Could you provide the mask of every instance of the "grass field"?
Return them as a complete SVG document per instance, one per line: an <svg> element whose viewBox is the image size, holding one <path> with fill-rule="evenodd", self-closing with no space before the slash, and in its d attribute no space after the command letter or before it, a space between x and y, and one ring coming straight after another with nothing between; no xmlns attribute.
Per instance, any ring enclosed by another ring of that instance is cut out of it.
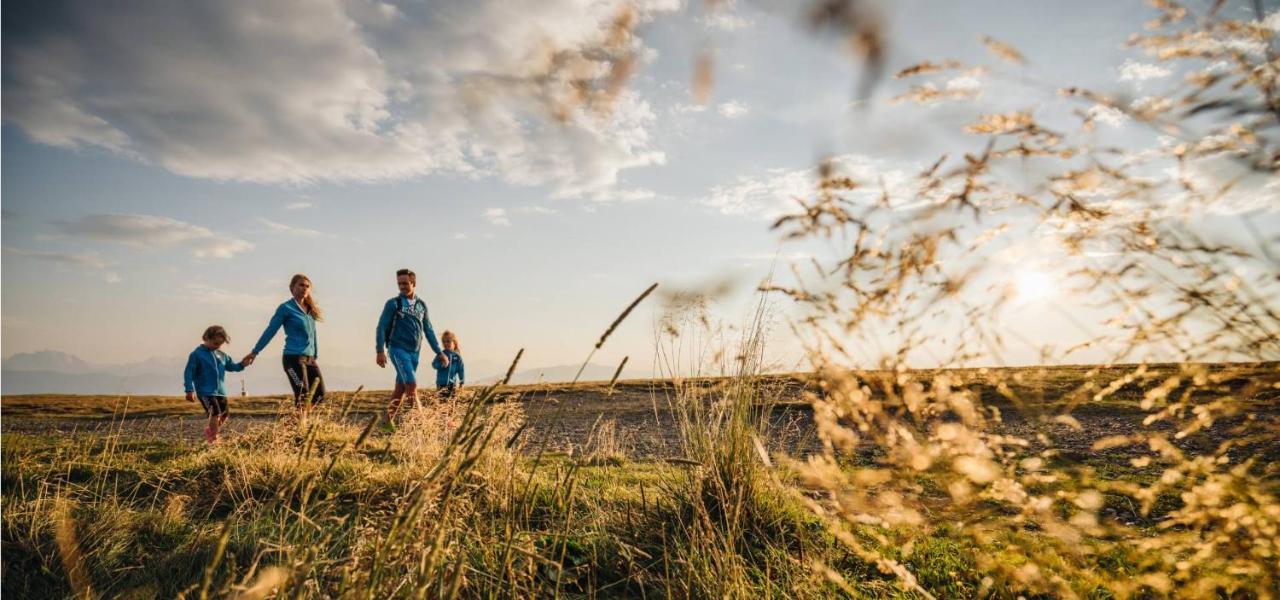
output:
<svg viewBox="0 0 1280 600"><path fill-rule="evenodd" d="M158 422L198 432L193 406L175 398L142 398L124 399L72 397L7 397L3 399L3 593L12 597L61 597L89 594L107 597L529 597L924 597L1016 597L1027 590L1016 578L1002 578L981 567L984 558L1031 546L1063 562L1061 589L1086 598L1119 595L1105 582L1149 572L1142 553L1110 531L1069 543L1033 521L1003 528L976 545L961 523L936 523L926 528L871 522L853 530L854 547L809 505L830 500L787 455L819 450L803 390L817 391L803 378L778 376L742 381L625 382L610 393L606 384L514 388L412 413L394 436L367 429L381 394L342 395L303 424L279 410L279 398L240 399L232 406L243 425L217 448L172 435ZM1144 385L1133 382L1073 411L1080 427L1058 426L1053 465L1086 471L1104 483L1148 485L1161 479L1164 465L1139 461L1132 449L1091 450L1100 438L1141 428ZM1058 405L1090 375L1103 385L1132 370L1066 367L999 372L998 380L1022 383L1003 392L980 384L991 372L954 372L1004 408L1003 434L1032 440L1026 455L1035 456L1039 417ZM1176 442L1188 454L1220 446L1243 419L1277 419L1276 365L1235 366L1223 385L1249 395L1250 415L1216 423ZM1101 497L1097 518L1123 526L1130 536L1161 535L1167 519L1185 504L1176 491L1163 491L1146 511L1123 492ZM1280 491L1280 442L1272 439L1241 445L1227 460L1252 464L1273 495ZM920 472L914 485L942 511L949 496L930 472ZM873 443L842 459L850 470L874 468L885 458ZM906 569L920 586L912 592L866 548ZM1043 480L1040 494L1071 493L1073 479ZM636 443L649 436L670 436L665 444ZM782 410L796 419L763 419ZM716 413L715 405L743 408ZM1141 593L1160 595L1158 584Z"/></svg>

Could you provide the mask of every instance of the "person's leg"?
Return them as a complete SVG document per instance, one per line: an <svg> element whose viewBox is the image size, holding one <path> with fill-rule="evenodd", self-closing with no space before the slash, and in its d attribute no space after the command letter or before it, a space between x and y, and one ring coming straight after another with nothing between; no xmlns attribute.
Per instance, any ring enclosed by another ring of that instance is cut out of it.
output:
<svg viewBox="0 0 1280 600"><path fill-rule="evenodd" d="M416 383L409 383L405 384L405 397L409 404L409 408L411 409L418 406L418 401L417 384Z"/></svg>
<svg viewBox="0 0 1280 600"><path fill-rule="evenodd" d="M399 410L404 392L404 384L397 380L385 411L385 415L388 422L394 419Z"/></svg>
<svg viewBox="0 0 1280 600"><path fill-rule="evenodd" d="M299 356L293 355L285 355L282 359L282 364L293 393L295 408L300 407L307 392L306 372L301 363Z"/></svg>
<svg viewBox="0 0 1280 600"><path fill-rule="evenodd" d="M225 397L214 396L210 398L210 404L213 409L210 412L209 424L211 443L218 443L220 434L220 429L227 415L227 401Z"/></svg>
<svg viewBox="0 0 1280 600"><path fill-rule="evenodd" d="M326 396L326 388L324 378L320 369L314 358L307 365L308 380L315 388L314 392L310 397L310 403L312 407L323 402Z"/></svg>

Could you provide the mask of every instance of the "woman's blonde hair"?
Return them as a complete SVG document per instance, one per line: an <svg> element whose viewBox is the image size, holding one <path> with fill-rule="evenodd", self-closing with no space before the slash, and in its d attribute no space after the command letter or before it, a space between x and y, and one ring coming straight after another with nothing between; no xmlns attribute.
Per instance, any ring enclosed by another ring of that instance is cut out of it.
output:
<svg viewBox="0 0 1280 600"><path fill-rule="evenodd" d="M312 294L308 294L301 304L305 311L313 317L317 321L323 320L321 311ZM302 281L305 281L315 287L309 278L304 274L299 273L294 275L290 280L289 288L292 294L292 288Z"/></svg>
<svg viewBox="0 0 1280 600"><path fill-rule="evenodd" d="M458 339L455 333L450 330L443 331L441 338L441 343L443 344L451 340L454 344L454 351L460 353L460 346L458 343Z"/></svg>

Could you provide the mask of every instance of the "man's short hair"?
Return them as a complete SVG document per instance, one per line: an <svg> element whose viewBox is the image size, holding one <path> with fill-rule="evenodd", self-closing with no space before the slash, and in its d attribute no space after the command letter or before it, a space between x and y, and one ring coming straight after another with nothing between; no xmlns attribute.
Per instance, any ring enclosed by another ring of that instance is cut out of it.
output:
<svg viewBox="0 0 1280 600"><path fill-rule="evenodd" d="M410 283L416 285L416 274L412 270L408 269L401 269L396 272L397 279L400 276L408 276Z"/></svg>

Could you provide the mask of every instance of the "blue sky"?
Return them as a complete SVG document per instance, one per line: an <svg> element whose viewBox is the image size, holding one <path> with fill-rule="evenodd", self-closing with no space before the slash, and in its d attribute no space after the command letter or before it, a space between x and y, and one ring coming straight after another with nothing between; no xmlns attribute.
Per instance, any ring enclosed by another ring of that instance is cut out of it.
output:
<svg viewBox="0 0 1280 600"><path fill-rule="evenodd" d="M870 111L849 107L860 68L838 42L807 30L791 2L723 2L716 13L676 0L636 3L641 26L623 43L643 59L607 117L588 115L560 125L540 106L527 63L549 43L586 62L620 10L618 1L556 0L517 9L504 2L379 3L343 2L124 3L109 9L97 1L4 4L3 241L3 353L58 349L104 364L186 353L206 325L219 322L231 330L233 355L250 348L295 271L309 274L328 317L320 330L322 360L343 365L373 364L373 328L381 301L394 294L394 269L415 268L438 329L456 329L471 361L495 369L523 346L530 366L577 363L622 306L654 280L671 290L733 281L738 291L718 304L719 314L735 322L752 287L767 273L772 260L813 250L781 246L768 221L821 156L843 155L870 173L912 172L942 153L981 143L958 132L978 109L883 104L906 86L890 81L877 89ZM987 33L1022 50L1037 83L982 79L979 105L984 111L1042 106L1046 90L1066 84L1137 92L1160 81L1123 41L1151 15L1143 2L910 2L880 4L890 38L888 73L926 58L986 61L978 36ZM657 302L628 321L594 361L610 365L629 354L640 373L650 370ZM692 98L693 63L702 49L713 51L715 68L710 100L701 106ZM1066 335L1046 329L1033 306L1018 325L1031 337ZM795 364L795 346L783 339L777 343L779 361ZM1273 209L1261 221L1275 227Z"/></svg>

